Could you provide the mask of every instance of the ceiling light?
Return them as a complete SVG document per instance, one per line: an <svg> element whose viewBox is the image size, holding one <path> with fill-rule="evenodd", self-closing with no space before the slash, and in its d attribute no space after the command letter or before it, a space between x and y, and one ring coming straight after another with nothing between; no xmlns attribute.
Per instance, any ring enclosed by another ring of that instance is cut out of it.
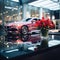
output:
<svg viewBox="0 0 60 60"><path fill-rule="evenodd" d="M19 0L13 0L11 1L19 2Z"/></svg>
<svg viewBox="0 0 60 60"><path fill-rule="evenodd" d="M12 7L5 6L6 9L12 9Z"/></svg>
<svg viewBox="0 0 60 60"><path fill-rule="evenodd" d="M17 10L19 9L17 8L5 6L6 9L12 9L12 11Z"/></svg>

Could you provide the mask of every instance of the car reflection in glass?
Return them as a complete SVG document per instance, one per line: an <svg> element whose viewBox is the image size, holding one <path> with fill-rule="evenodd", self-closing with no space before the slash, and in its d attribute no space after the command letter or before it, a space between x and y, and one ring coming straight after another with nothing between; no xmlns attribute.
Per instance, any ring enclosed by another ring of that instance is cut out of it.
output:
<svg viewBox="0 0 60 60"><path fill-rule="evenodd" d="M15 35L12 36L12 35L5 37L5 40L0 41L0 52L4 52L9 53L12 52L9 50L15 51L16 50L21 50L21 44L27 43L28 41L28 44L32 43L32 44L40 41L40 36L38 34L35 34L31 35L24 35L16 36L18 35L13 36ZM4 42L3 43L3 41L4 41ZM13 49L14 49L15 50L13 50ZM7 51L8 52L6 52L6 51Z"/></svg>
<svg viewBox="0 0 60 60"><path fill-rule="evenodd" d="M27 35L22 35L18 36L14 35L13 36L11 35L6 37L6 41L12 42L10 41L15 42L18 40L21 42L30 42L35 43L39 41L40 41L40 37L39 34L35 34L31 35L25 34Z"/></svg>

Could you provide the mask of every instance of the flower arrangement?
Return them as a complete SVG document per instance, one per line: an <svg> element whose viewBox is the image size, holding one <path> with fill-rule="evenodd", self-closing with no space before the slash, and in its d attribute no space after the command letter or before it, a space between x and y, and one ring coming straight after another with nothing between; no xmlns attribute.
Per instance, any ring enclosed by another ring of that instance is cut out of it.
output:
<svg viewBox="0 0 60 60"><path fill-rule="evenodd" d="M51 29L55 27L55 25L52 20L48 19L45 19L43 16L42 19L37 21L36 20L36 25L38 28L39 29L40 29L43 36L46 36L49 29Z"/></svg>

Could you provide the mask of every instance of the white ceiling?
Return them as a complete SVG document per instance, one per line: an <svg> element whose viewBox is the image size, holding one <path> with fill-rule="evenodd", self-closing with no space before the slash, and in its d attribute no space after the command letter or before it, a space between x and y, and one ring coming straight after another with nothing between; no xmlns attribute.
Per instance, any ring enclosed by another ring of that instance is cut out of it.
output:
<svg viewBox="0 0 60 60"><path fill-rule="evenodd" d="M50 10L60 10L60 6L58 0L39 0L35 1L31 3L28 4L31 5L38 7L46 8Z"/></svg>

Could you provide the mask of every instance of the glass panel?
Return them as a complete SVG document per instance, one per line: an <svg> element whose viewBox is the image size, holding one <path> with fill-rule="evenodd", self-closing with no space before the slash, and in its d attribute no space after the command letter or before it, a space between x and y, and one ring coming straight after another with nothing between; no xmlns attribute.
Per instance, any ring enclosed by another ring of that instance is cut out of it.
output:
<svg viewBox="0 0 60 60"><path fill-rule="evenodd" d="M39 8L37 7L30 6L32 7L31 12L31 17L34 17L39 18Z"/></svg>
<svg viewBox="0 0 60 60"><path fill-rule="evenodd" d="M1 0L0 4L1 2L0 6L1 10L0 8L0 20L7 22L15 20L15 21L18 20L22 19L22 8L20 6L18 1L16 2L15 2L11 0ZM2 4L3 4L3 5L2 6Z"/></svg>

